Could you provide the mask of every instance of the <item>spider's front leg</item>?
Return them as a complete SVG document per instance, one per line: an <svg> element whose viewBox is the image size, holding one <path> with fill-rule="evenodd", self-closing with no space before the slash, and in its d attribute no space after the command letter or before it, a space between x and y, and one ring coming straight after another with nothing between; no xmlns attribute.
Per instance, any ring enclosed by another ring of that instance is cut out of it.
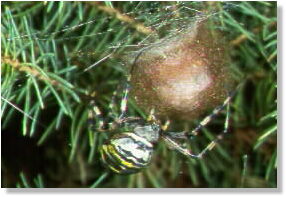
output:
<svg viewBox="0 0 286 197"><path fill-rule="evenodd" d="M218 142L218 141L222 139L224 135L228 132L229 122L229 116L230 112L229 107L229 102L231 98L230 96L224 101L223 105L220 106L215 109L212 114L203 119L199 125L195 128L191 134L192 135L197 135L197 131L200 129L212 120L213 116L217 114L226 106L227 110L226 117L224 125L224 130L199 153L197 154L192 153L192 151L186 148L184 148L178 143L173 139L188 139L190 135L188 135L186 131L180 132L167 132L166 134L162 135L162 137L169 147L178 151L187 156L189 156L195 158L202 158L204 154L208 151L212 150Z"/></svg>
<svg viewBox="0 0 286 197"><path fill-rule="evenodd" d="M185 134L188 135L189 137L196 136L197 136L200 130L205 126L216 116L226 107L227 107L227 113L226 122L228 122L229 104L231 100L244 83L245 82L241 82L236 88L234 91L230 92L228 97L225 99L222 105L216 107L212 112L212 113L203 119L196 128L191 131L190 134ZM227 130L224 131L227 132Z"/></svg>
<svg viewBox="0 0 286 197"><path fill-rule="evenodd" d="M120 111L119 120L123 120L126 117L126 113L128 108L127 106L129 93L130 91L130 86L129 82L130 80L130 76L129 76L127 81L126 86L123 93L123 97L121 101L120 107Z"/></svg>
<svg viewBox="0 0 286 197"><path fill-rule="evenodd" d="M113 95L110 103L108 106L108 111L109 111L105 119L100 109L97 105L95 101L95 93L91 94L91 96L93 97L93 101L92 99L89 104L88 119L88 125L89 129L93 131L102 132L111 131L115 129L118 124L117 121L117 114L115 108L115 98L117 95L117 90L113 92Z"/></svg>
<svg viewBox="0 0 286 197"><path fill-rule="evenodd" d="M175 132L168 132L168 134L171 138L184 139L188 139L198 135L200 130L204 127L227 106L229 105L230 101L234 94L235 93L231 94L230 94L221 105L216 107L212 112L201 121L200 122L197 127L190 132L189 131ZM165 125L168 125L169 127L169 121L167 121ZM168 127L164 127L166 128L162 130L167 130Z"/></svg>
<svg viewBox="0 0 286 197"><path fill-rule="evenodd" d="M116 108L116 100L115 102L118 92L118 87L113 93L113 95L110 103L108 106L108 111L109 111L106 118L104 118L101 111L97 105L96 104L95 100L90 101L90 109L88 115L88 124L90 129L93 130L101 132L110 131L114 130L115 129L124 122L129 121L129 119L133 119L131 117L127 118L126 115L127 109L128 95L130 91L130 87L129 83L126 83L126 86L123 92L123 96L120 103L120 110L119 114ZM109 118L109 122L107 121Z"/></svg>
<svg viewBox="0 0 286 197"><path fill-rule="evenodd" d="M95 101L92 100L90 103L90 107L88 113L88 126L89 130L100 132L104 132L109 130L109 127L107 127L104 119L102 115L102 113L98 106L96 105Z"/></svg>

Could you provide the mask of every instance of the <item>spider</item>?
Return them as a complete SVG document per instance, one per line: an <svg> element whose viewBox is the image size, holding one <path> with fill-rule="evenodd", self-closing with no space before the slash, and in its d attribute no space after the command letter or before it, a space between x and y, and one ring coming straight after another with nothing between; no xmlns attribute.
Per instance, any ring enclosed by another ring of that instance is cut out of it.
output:
<svg viewBox="0 0 286 197"><path fill-rule="evenodd" d="M113 120L107 123L100 110L93 99L90 103L91 107L88 114L89 128L101 132L115 132L100 148L101 158L104 164L111 170L120 174L129 174L136 173L145 168L151 163L151 159L154 151L154 145L161 139L165 142L170 149L175 150L190 158L202 158L206 152L212 150L228 131L229 121L229 105L230 101L233 96L235 91L226 98L224 102L213 110L211 114L207 116L200 122L196 128L189 132L184 131L176 132L168 131L169 121L163 124L154 116L154 110L152 110L146 119L139 117L127 116L127 108L128 94L130 90L130 86L127 82L127 87L124 89L122 98L120 104L120 113L115 116L115 98L117 94L117 91L114 92L111 103L109 105L110 112L108 115ZM179 139L187 140L194 136L198 135L200 130L205 126L225 107L227 111L223 131L199 153L195 154L190 150L180 145L177 141Z"/></svg>

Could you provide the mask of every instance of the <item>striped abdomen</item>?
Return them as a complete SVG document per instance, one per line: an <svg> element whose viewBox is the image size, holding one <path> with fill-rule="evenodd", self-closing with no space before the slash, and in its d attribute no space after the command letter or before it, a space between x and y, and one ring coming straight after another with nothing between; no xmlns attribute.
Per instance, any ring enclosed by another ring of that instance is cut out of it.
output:
<svg viewBox="0 0 286 197"><path fill-rule="evenodd" d="M122 174L136 173L137 172L149 164L152 156L153 150L153 145L148 141L144 138L139 136L134 133L122 133L115 135L108 140L101 148L101 154L103 162L107 165L107 167L116 172Z"/></svg>

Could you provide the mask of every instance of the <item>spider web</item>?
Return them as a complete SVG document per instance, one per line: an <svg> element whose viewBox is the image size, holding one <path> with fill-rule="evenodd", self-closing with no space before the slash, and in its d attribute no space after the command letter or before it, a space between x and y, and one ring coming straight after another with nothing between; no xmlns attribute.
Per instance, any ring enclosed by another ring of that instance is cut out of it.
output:
<svg viewBox="0 0 286 197"><path fill-rule="evenodd" d="M179 33L189 28L196 22L211 18L216 24L214 28L222 30L225 28L220 21L223 13L236 8L236 4L231 3L189 2L127 2L123 3L116 3L108 5L101 3L97 3L90 5L85 5L88 12L88 7L92 6L90 13L86 13L80 14L76 8L72 7L71 12L77 14L72 14L60 23L55 20L61 16L53 16L52 11L60 9L61 4L48 4L42 14L51 15L45 20L51 19L47 26L41 26L36 17L34 21L26 20L27 27L17 26L18 18L15 18L11 25L16 25L18 30L11 35L8 31L9 24L3 24L2 29L2 33L7 36L5 42L9 42L22 47L23 44L45 46L45 53L49 53L54 55L55 59L50 62L47 69L55 73L60 69L67 69L75 64L77 68L81 68L85 72L92 75L96 78L107 83L113 83L104 80L111 78L102 76L102 72L98 72L100 76L96 75L94 67L101 67L105 64L111 67L116 72L121 73L125 71L119 66L127 62L132 62L137 51L143 48L165 39L170 39ZM34 52L34 56L41 55L40 50ZM76 79L70 79L72 83L77 83ZM91 83L87 79L86 84Z"/></svg>
<svg viewBox="0 0 286 197"><path fill-rule="evenodd" d="M96 65L101 63L110 57L110 54L117 52L120 54L127 50L129 52L149 45L163 38L167 39L188 28L195 22L199 20L204 20L211 18L215 21L219 21L222 12L232 9L237 6L232 3L218 3L217 5L206 2L137 2L127 3L115 3L114 7L102 4L97 4L93 5L97 10L95 12L98 16L81 16L83 22L74 25L74 21L72 17L59 27L57 25L57 31L50 31L54 25L52 24L49 29L30 24L30 29L28 34L24 34L20 32L18 36L8 37L7 41L19 40L26 41L35 40L40 43L53 42L70 46L74 46L74 48L69 50L69 57L76 57L91 58L95 56L97 60L92 64ZM206 6L213 7L213 11L206 11ZM214 28L223 29L223 26L218 25ZM90 46L88 42L96 45ZM93 65L85 65L88 67ZM106 41L103 44L102 40Z"/></svg>

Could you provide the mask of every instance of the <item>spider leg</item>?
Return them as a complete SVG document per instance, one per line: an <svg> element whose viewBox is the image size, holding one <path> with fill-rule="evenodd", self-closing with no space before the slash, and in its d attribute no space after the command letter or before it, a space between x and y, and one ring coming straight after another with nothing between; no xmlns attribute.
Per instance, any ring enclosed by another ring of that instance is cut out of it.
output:
<svg viewBox="0 0 286 197"><path fill-rule="evenodd" d="M229 108L229 102L227 105L227 113L224 125L224 130L212 141L199 153L197 154L192 153L192 152L190 149L184 148L178 143L171 138L177 138L186 139L185 131L181 132L167 132L166 134L162 135L163 140L165 141L170 148L175 149L181 153L187 156L194 158L202 158L204 154L208 151L212 150L218 142L218 141L222 139L224 135L228 132L229 122L229 113L230 115Z"/></svg>
<svg viewBox="0 0 286 197"><path fill-rule="evenodd" d="M221 133L217 135L215 139L208 144L199 154L196 155L200 158L203 157L204 154L208 151L212 150L218 143L218 141L220 141L229 130L228 131L229 125L229 116L230 112L229 107L230 109L229 105L230 106L228 102L227 107L227 112L225 121L224 125L224 129Z"/></svg>
<svg viewBox="0 0 286 197"><path fill-rule="evenodd" d="M88 128L93 131L101 132L110 131L114 130L118 125L117 118L116 118L118 114L116 113L115 106L115 98L117 94L117 90L113 92L113 96L111 101L109 105L108 106L109 111L107 115L108 116L104 118L100 109L97 105L95 101L96 97L96 93L94 92L88 95L93 98L92 99L89 104L88 119Z"/></svg>
<svg viewBox="0 0 286 197"><path fill-rule="evenodd" d="M167 133L166 131L166 135L172 138L177 139L183 139L187 140L188 139L187 132L188 131L176 132L172 132L168 131Z"/></svg>
<svg viewBox="0 0 286 197"><path fill-rule="evenodd" d="M239 89L243 86L244 82L241 82L236 88L234 91L230 92L228 97L225 100L222 105L219 106L214 109L213 112L202 120L197 127L190 132L189 136L194 136L198 135L199 131L202 128L210 122L213 118L215 116L222 111L222 110L225 106L229 105L230 101L234 96Z"/></svg>
<svg viewBox="0 0 286 197"><path fill-rule="evenodd" d="M152 108L150 111L150 112L147 118L146 117L146 121L150 123L154 123L158 125L161 125L161 130L163 131L167 131L168 127L169 128L171 121L170 122L169 118L166 120L164 124L163 125L161 120L156 118L155 113L155 108Z"/></svg>
<svg viewBox="0 0 286 197"><path fill-rule="evenodd" d="M215 108L210 115L206 116L199 124L196 128L191 131L190 134L187 135L192 136L197 136L200 130L205 126L218 114L228 105L229 105L230 101L233 96L233 94L232 94L228 96L223 103L223 104Z"/></svg>
<svg viewBox="0 0 286 197"><path fill-rule="evenodd" d="M89 128L93 130L102 131L112 130L112 129L116 128L118 124L120 124L125 121L125 119L127 108L127 104L128 96L130 89L129 83L127 83L123 95L120 106L120 116L118 113L116 109L116 98L118 94L119 86L118 87L113 93L111 101L108 106L109 111L107 115L107 120L111 118L112 122L105 123L106 121L103 117L101 112L99 108L96 106L95 101L92 100L90 103L90 109L88 115L88 120Z"/></svg>
<svg viewBox="0 0 286 197"><path fill-rule="evenodd" d="M184 155L190 157L195 158L199 158L199 155L196 155L191 152L192 151L186 148L184 148L170 137L165 135L160 136L162 137L165 142L169 147L169 148L174 149L178 151Z"/></svg>
<svg viewBox="0 0 286 197"><path fill-rule="evenodd" d="M117 115L118 117L118 112L116 110L116 102L115 102L117 94L118 94L118 87L117 90L114 91L112 97L111 101L108 106L109 110L108 115L108 117L110 117L114 119L116 118Z"/></svg>
<svg viewBox="0 0 286 197"><path fill-rule="evenodd" d="M95 102L93 99L90 103L90 108L88 112L88 127L90 130L97 131L106 131L105 127L104 129L105 123L102 114L100 110L95 103Z"/></svg>
<svg viewBox="0 0 286 197"><path fill-rule="evenodd" d="M156 121L155 114L154 116L155 112L155 110L153 107L150 111L150 112L146 120L148 121L146 122L149 122Z"/></svg>
<svg viewBox="0 0 286 197"><path fill-rule="evenodd" d="M178 132L167 132L167 135L171 137L171 138L182 139L187 139L190 137L197 136L200 130L210 122L217 114L221 112L223 108L229 104L232 97L233 96L228 96L224 102L223 103L223 104L215 108L211 114L206 117L201 121L197 127L190 132L186 131ZM165 125L161 128L165 131L167 130L168 126L168 121L167 121ZM165 128L165 126L167 123L167 126Z"/></svg>
<svg viewBox="0 0 286 197"><path fill-rule="evenodd" d="M237 91L244 83L245 82L241 82L236 88L236 90L232 91L229 95L225 100L222 105L219 106L214 109L211 114L206 117L201 121L197 127L190 132L186 131L178 132L167 132L167 135L171 137L171 138L182 139L188 139L189 137L193 137L198 135L199 131L205 126L219 113L227 106L227 113L228 113L229 113L229 105L230 101L233 97ZM168 127L169 123L167 122L166 121L167 125L166 127L162 126L162 130L166 131ZM227 114L226 123L227 125L228 123L228 118L229 118Z"/></svg>
<svg viewBox="0 0 286 197"><path fill-rule="evenodd" d="M161 128L163 131L167 131L170 125L170 120L168 119L161 127Z"/></svg>
<svg viewBox="0 0 286 197"><path fill-rule="evenodd" d="M121 101L120 108L120 112L119 121L123 120L126 115L127 109L128 107L127 106L128 98L130 90L130 86L129 82L130 80L130 76L129 76L127 81L125 91L124 89L123 97Z"/></svg>

